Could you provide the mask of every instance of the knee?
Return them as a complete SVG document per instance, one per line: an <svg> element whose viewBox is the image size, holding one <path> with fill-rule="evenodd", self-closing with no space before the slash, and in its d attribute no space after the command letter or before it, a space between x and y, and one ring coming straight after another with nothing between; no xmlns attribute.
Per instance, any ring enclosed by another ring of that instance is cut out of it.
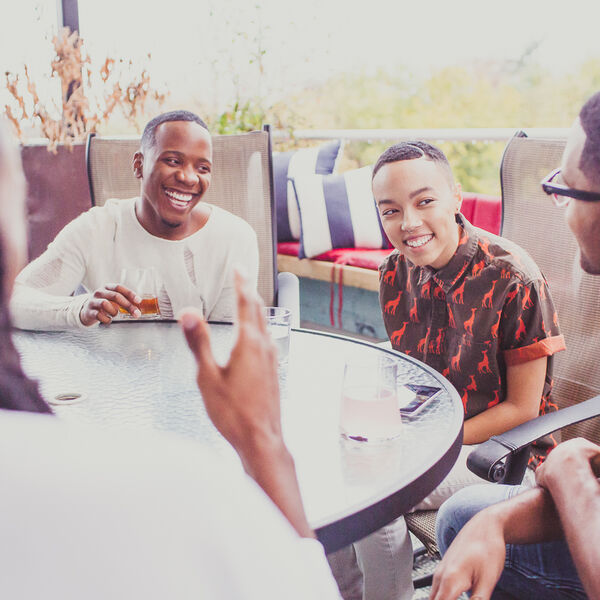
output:
<svg viewBox="0 0 600 600"><path fill-rule="evenodd" d="M487 506L498 501L497 494L501 486L478 485L468 487L459 491L442 504L438 512L436 523L436 535L440 552L444 554L460 530L474 515Z"/></svg>

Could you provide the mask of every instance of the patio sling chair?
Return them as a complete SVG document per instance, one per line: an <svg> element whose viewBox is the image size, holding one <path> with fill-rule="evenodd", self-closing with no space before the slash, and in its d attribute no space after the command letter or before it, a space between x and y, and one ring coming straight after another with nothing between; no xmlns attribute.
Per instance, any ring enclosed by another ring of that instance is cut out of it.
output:
<svg viewBox="0 0 600 600"><path fill-rule="evenodd" d="M532 442L565 427L563 439L581 436L600 443L600 419L588 420L600 413L600 372L596 365L600 354L600 277L584 274L579 266L577 244L564 219L564 208L557 207L541 188L540 181L553 169L560 165L566 139L530 138L520 131L508 144L504 152L501 167L503 214L502 235L520 245L534 258L548 282L566 341L567 350L553 357L553 386L552 400L562 410L532 420L498 436L494 436L471 453L467 463L469 469L482 478L499 483L520 484L524 475ZM438 554L435 533L436 511L418 511L405 517L410 531L422 541L430 555ZM430 579L421 578L414 585L430 585ZM586 402L581 401L596 396Z"/></svg>
<svg viewBox="0 0 600 600"><path fill-rule="evenodd" d="M274 212L270 127L265 125L263 130L236 135L212 135L213 153L213 167L211 184L203 200L216 205L246 220L256 232L259 246L259 264L258 291L266 306L281 306L291 309L293 327L299 326L299 279L291 273L277 273L276 258L276 222ZM131 198L139 195L140 181L133 175L132 162L134 153L139 149L140 141L139 137L102 137L90 135L87 142L86 157L89 185L93 205L101 206L110 198Z"/></svg>
<svg viewBox="0 0 600 600"><path fill-rule="evenodd" d="M554 384L552 399L561 410L548 414L523 424L482 444L468 457L468 467L479 476L498 483L519 484L524 474L529 451L529 444L539 438L562 428L562 440L580 436L600 444L600 419L591 418L600 415L600 369L597 364L600 353L600 276L587 275L580 269L578 246L564 219L564 208L557 207L542 190L539 182L553 169L560 165L565 140L529 138L520 133L509 142L504 154L501 171L503 194L503 235L519 244L529 252L540 267L549 283L567 349L554 357Z"/></svg>

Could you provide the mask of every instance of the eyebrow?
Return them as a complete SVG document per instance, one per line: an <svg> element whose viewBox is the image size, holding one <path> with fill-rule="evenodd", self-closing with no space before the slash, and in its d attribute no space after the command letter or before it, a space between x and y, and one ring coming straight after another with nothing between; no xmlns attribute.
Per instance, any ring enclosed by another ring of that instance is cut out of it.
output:
<svg viewBox="0 0 600 600"><path fill-rule="evenodd" d="M161 154L161 156L167 154L173 154L178 156L179 157L184 157L187 155L186 154L177 150L171 149L165 149ZM212 165L212 161L206 158L199 158L198 161Z"/></svg>
<svg viewBox="0 0 600 600"><path fill-rule="evenodd" d="M409 199L412 199L417 196L424 192L430 191L434 191L432 187L428 186L425 186L416 190L415 190L408 195ZM378 206L386 204L393 204L396 202L391 199L383 199L376 202Z"/></svg>

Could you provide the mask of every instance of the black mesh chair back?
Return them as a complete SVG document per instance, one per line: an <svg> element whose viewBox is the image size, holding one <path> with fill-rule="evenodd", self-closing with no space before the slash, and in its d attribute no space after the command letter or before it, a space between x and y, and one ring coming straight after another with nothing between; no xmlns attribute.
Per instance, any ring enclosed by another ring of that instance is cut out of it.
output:
<svg viewBox="0 0 600 600"><path fill-rule="evenodd" d="M503 221L502 236L512 240L529 252L539 266L549 283L562 331L566 340L567 350L554 356L554 387L552 398L561 409L600 394L600 277L585 274L580 267L578 245L564 218L565 207L555 207L551 197L541 189L540 181L552 170L560 165L566 140L534 138L515 136L507 146L502 160L501 175L503 206ZM600 443L600 418L569 426L563 433L563 440L580 435Z"/></svg>

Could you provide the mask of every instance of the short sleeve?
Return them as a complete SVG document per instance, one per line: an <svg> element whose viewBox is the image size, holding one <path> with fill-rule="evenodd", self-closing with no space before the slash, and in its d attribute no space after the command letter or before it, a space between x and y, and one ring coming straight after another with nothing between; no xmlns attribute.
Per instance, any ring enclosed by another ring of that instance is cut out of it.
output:
<svg viewBox="0 0 600 600"><path fill-rule="evenodd" d="M555 353L565 349L564 337L560 333L558 317L551 298L549 289L544 279L527 282L515 280L513 284L507 289L503 308L502 331L502 348L507 365L519 364L545 356L550 356Z"/></svg>

